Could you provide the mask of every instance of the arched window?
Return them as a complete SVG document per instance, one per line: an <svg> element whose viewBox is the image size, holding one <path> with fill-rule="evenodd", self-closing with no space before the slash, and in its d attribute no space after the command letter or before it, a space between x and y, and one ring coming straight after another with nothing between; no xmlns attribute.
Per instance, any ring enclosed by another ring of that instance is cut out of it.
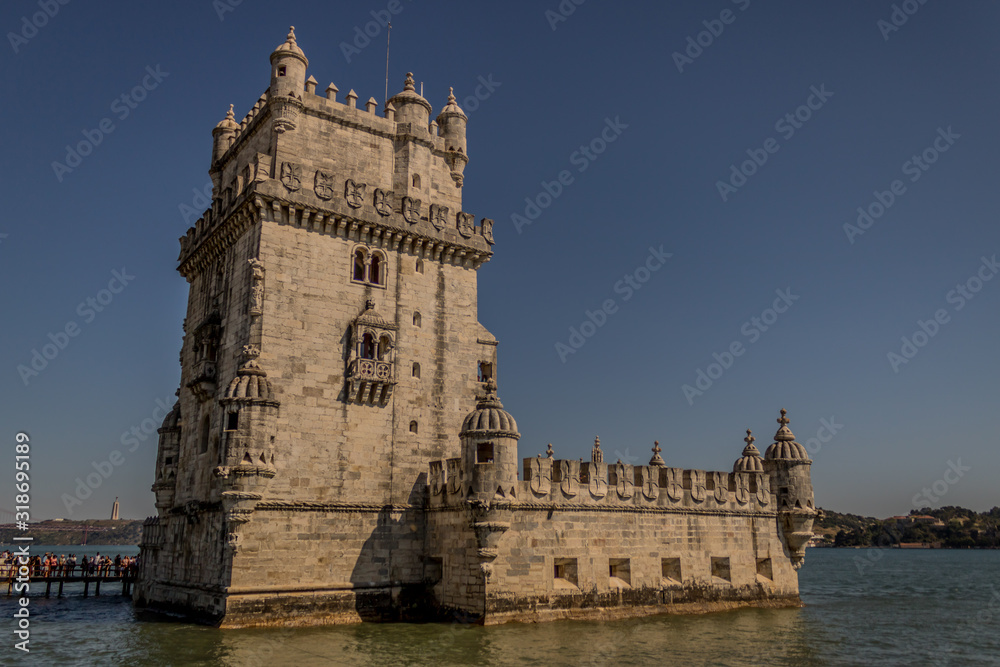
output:
<svg viewBox="0 0 1000 667"><path fill-rule="evenodd" d="M372 256L369 276L372 283L378 285L382 285L382 260L379 254L376 253Z"/></svg>
<svg viewBox="0 0 1000 667"><path fill-rule="evenodd" d="M415 421L411 421L409 425L409 431L412 433L417 434L418 432L418 423Z"/></svg>
<svg viewBox="0 0 1000 667"><path fill-rule="evenodd" d="M391 347L391 339L387 336L382 336L378 342L377 357L379 361L385 361Z"/></svg>
<svg viewBox="0 0 1000 667"><path fill-rule="evenodd" d="M208 451L211 425L210 421L210 417L207 413L202 419L200 435L200 453L205 453Z"/></svg>
<svg viewBox="0 0 1000 667"><path fill-rule="evenodd" d="M422 318L420 312L414 312L413 317L413 325L417 327L421 327L422 323Z"/></svg>
<svg viewBox="0 0 1000 667"><path fill-rule="evenodd" d="M424 266L423 261L422 259L418 259L416 260L415 269L416 273L418 273L422 274L424 271Z"/></svg>
<svg viewBox="0 0 1000 667"><path fill-rule="evenodd" d="M412 365L412 377L420 379L420 364L415 361Z"/></svg>
<svg viewBox="0 0 1000 667"><path fill-rule="evenodd" d="M365 281L365 254L363 250L357 250L354 257L353 273L352 274L353 280L361 281Z"/></svg>
<svg viewBox="0 0 1000 667"><path fill-rule="evenodd" d="M412 187L417 188L419 188L421 183L419 174L413 174L412 179Z"/></svg>
<svg viewBox="0 0 1000 667"><path fill-rule="evenodd" d="M371 333L365 333L362 338L361 345L360 356L364 359L375 359L376 346L374 338Z"/></svg>

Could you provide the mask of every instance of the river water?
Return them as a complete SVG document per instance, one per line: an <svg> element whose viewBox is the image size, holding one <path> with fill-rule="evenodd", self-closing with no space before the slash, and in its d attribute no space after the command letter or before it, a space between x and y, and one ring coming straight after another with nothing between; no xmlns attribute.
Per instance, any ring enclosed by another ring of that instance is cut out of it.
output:
<svg viewBox="0 0 1000 667"><path fill-rule="evenodd" d="M741 610L696 616L662 616L612 622L560 622L530 625L516 624L486 628L455 625L368 624L338 627L223 631L179 622L138 620L129 602L110 588L101 597L32 598L31 652L28 656L14 649L13 601L0 597L1 665L173 665L278 666L349 665L383 667L398 665L783 665L1000 665L1000 551L810 549L799 579L804 609ZM129 547L90 547L75 553L136 553ZM54 547L61 554L69 547Z"/></svg>

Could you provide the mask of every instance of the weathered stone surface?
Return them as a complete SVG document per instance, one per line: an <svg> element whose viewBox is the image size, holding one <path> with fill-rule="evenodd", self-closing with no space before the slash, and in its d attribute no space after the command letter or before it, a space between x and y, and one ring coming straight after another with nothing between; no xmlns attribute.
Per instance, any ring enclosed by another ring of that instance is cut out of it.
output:
<svg viewBox="0 0 1000 667"><path fill-rule="evenodd" d="M140 578L134 594L139 606L177 611L224 628L460 617L487 623L565 618L616 618L642 614L798 604L797 569L814 514L808 462L782 416L776 442L762 459L750 439L733 473L679 469L662 460L657 443L649 466L605 462L597 441L591 462L535 457L518 464L518 425L496 397L497 341L477 320L477 270L492 256L493 222L462 211L467 119L451 95L435 123L411 76L378 118L373 100L358 110L353 90L341 104L332 84L320 98L293 31L271 56L271 85L240 124L231 113L213 131L213 205L181 240L179 271L190 284L177 403L161 429L154 485L157 513L144 527Z"/></svg>

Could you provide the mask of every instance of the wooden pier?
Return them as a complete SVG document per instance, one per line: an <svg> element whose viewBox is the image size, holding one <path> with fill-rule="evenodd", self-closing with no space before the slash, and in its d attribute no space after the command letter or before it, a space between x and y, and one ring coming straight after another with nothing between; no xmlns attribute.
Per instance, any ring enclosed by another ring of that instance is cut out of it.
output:
<svg viewBox="0 0 1000 667"><path fill-rule="evenodd" d="M45 592L44 597L49 598L52 593L53 586L57 585L56 597L62 597L64 593L64 585L74 583L84 583L83 597L89 597L91 585L93 583L95 596L101 596L101 583L121 584L121 596L130 596L135 579L135 572L122 571L117 574L112 572L102 573L64 575L52 574L48 576L43 572L33 574L29 579L30 590L39 590L40 584L45 582ZM16 577L7 577L8 584L7 597L12 596Z"/></svg>

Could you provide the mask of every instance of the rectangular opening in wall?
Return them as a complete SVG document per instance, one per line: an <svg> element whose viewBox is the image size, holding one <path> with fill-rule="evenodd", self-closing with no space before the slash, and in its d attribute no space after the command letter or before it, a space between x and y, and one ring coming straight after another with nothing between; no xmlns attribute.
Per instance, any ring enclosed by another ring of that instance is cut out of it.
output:
<svg viewBox="0 0 1000 667"><path fill-rule="evenodd" d="M772 560L769 558L756 558L756 571L758 580L765 580L770 583L773 579L773 575Z"/></svg>
<svg viewBox="0 0 1000 667"><path fill-rule="evenodd" d="M561 470L561 466L554 460L550 470L550 477L551 483L556 484L561 483L562 479Z"/></svg>
<svg viewBox="0 0 1000 667"><path fill-rule="evenodd" d="M731 582L730 563L730 559L727 557L711 557L711 574L713 578L724 580L726 582Z"/></svg>
<svg viewBox="0 0 1000 667"><path fill-rule="evenodd" d="M227 416L227 421L226 430L231 431L238 430L239 420L239 412L230 412Z"/></svg>
<svg viewBox="0 0 1000 667"><path fill-rule="evenodd" d="M591 463L582 463L580 467L579 479L581 485L589 485L590 481L590 473Z"/></svg>
<svg viewBox="0 0 1000 667"><path fill-rule="evenodd" d="M609 570L610 586L622 588L631 586L630 558L613 558L609 560Z"/></svg>
<svg viewBox="0 0 1000 667"><path fill-rule="evenodd" d="M663 582L671 585L680 584L682 580L681 565L680 558L674 557L661 559L662 573Z"/></svg>
<svg viewBox="0 0 1000 667"><path fill-rule="evenodd" d="M424 572L424 579L427 584L433 586L442 580L443 576L443 559L440 557L427 557L425 561Z"/></svg>
<svg viewBox="0 0 1000 667"><path fill-rule="evenodd" d="M578 588L578 576L577 559L563 558L554 558L554 582L555 588Z"/></svg>
<svg viewBox="0 0 1000 667"><path fill-rule="evenodd" d="M608 482L609 488L613 488L617 487L618 481L617 466L608 465Z"/></svg>
<svg viewBox="0 0 1000 667"><path fill-rule="evenodd" d="M493 443L479 443L477 446L477 452L476 463L494 463L494 447Z"/></svg>

